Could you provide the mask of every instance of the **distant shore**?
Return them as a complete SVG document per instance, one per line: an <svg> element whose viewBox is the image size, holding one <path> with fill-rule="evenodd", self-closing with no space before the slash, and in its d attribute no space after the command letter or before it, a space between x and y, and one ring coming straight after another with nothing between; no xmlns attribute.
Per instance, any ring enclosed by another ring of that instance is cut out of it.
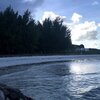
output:
<svg viewBox="0 0 100 100"><path fill-rule="evenodd" d="M61 55L63 56L64 55L68 56L73 55L96 55L100 54L100 53L92 53L88 54L90 53L84 54L72 53L68 54L64 53L60 54L62 53L58 54L60 53L51 54L53 53L49 54L51 53L47 54L9 54L5 55L7 54L0 55L1 59L3 57L18 57L31 56L48 56Z"/></svg>

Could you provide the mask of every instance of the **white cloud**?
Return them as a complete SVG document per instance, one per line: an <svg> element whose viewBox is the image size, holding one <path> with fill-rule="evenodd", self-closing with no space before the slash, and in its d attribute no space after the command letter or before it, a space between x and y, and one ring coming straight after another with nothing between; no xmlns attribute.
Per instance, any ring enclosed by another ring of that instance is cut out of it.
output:
<svg viewBox="0 0 100 100"><path fill-rule="evenodd" d="M100 23L98 23L98 27L100 27Z"/></svg>
<svg viewBox="0 0 100 100"><path fill-rule="evenodd" d="M79 44L77 45L84 44L86 48L100 48L100 40L98 38L98 33L99 35L98 30L99 26L100 28L100 23L96 23L95 21L88 21L80 22L80 18L84 17L83 16L77 13L73 13L72 17L71 18L72 22L66 24L70 27L71 31L71 35L73 45L74 44Z"/></svg>
<svg viewBox="0 0 100 100"><path fill-rule="evenodd" d="M79 18L82 18L82 15L78 14L76 14L80 16L76 18L78 19L76 22L72 20L72 22L67 24L69 25L69 26L71 30L71 33L72 43L80 45L78 44L84 44L86 48L100 48L100 40L98 38L98 33L99 35L98 30L99 26L100 28L100 23L96 23L95 21L85 21L82 23L81 23ZM74 13L72 16L73 18Z"/></svg>
<svg viewBox="0 0 100 100"><path fill-rule="evenodd" d="M98 5L100 3L97 1L95 1L91 4L94 5Z"/></svg>
<svg viewBox="0 0 100 100"><path fill-rule="evenodd" d="M95 22L94 21L90 22L86 21L84 23L74 24L73 23L70 27L72 31L71 34L72 32L72 40L80 41L81 40L92 40L96 39L97 33L97 26Z"/></svg>
<svg viewBox="0 0 100 100"><path fill-rule="evenodd" d="M42 21L43 20L47 19L45 18L50 18L52 20L56 19L56 17L60 17L62 19L67 19L65 18L67 17L58 15L51 11L47 11L43 13Z"/></svg>
<svg viewBox="0 0 100 100"><path fill-rule="evenodd" d="M58 15L51 11L45 11L43 14L42 19L40 19L41 24L46 18L51 18L49 19L54 20L58 17L64 20L66 19L66 16L62 16Z"/></svg>
<svg viewBox="0 0 100 100"><path fill-rule="evenodd" d="M73 13L71 20L74 22L72 23L77 23L81 20L79 19L82 18L82 15L81 15L77 13Z"/></svg>

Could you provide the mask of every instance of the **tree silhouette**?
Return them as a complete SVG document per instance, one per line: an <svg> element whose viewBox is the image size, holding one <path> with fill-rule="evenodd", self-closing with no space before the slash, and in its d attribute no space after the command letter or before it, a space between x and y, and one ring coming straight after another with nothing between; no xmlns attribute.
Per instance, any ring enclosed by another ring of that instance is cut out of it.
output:
<svg viewBox="0 0 100 100"><path fill-rule="evenodd" d="M42 49L41 49L43 53L51 53L62 52L70 49L71 45L72 45L71 42L70 30L65 26L63 24L63 20L62 20L59 18L57 18L53 21L49 20L51 19L49 18L44 20L42 25L41 26L41 32L40 41L40 45Z"/></svg>
<svg viewBox="0 0 100 100"><path fill-rule="evenodd" d="M48 18L43 21L43 23L40 23L38 20L37 24L34 19L31 17L31 13L27 10L25 11L23 15L19 15L18 11L16 12L9 6L2 12L1 10L0 15L0 54L26 54L43 53L55 53L64 52L70 50L72 44L71 42L71 38L70 31L67 27L63 25L63 20L59 18L57 18L54 20L53 21Z"/></svg>

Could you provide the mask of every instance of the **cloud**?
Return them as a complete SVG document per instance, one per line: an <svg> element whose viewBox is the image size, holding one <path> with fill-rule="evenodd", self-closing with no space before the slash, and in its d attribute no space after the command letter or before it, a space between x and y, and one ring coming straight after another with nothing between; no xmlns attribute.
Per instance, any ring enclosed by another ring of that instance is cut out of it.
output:
<svg viewBox="0 0 100 100"><path fill-rule="evenodd" d="M97 31L97 27L98 27L95 22L96 21L90 21L92 22L86 21L84 23L74 24L73 23L70 27L72 31L71 32L72 36L72 40L80 41L81 40L93 40L97 39L98 32Z"/></svg>
<svg viewBox="0 0 100 100"><path fill-rule="evenodd" d="M55 18L59 17L64 20L65 18L66 20L66 16L62 16L58 15L51 11L46 11L43 13L42 20L42 21L46 19L46 18L50 18L52 20L57 19Z"/></svg>
<svg viewBox="0 0 100 100"><path fill-rule="evenodd" d="M84 17L83 16L79 14L76 14L80 16L78 17L76 17L77 21L73 20L72 21L72 22L66 24L70 27L71 31L71 33L72 43L77 44L84 44L86 48L100 48L100 39L99 41L98 37L100 34L98 32L98 28L100 27L100 23L96 23L95 21L88 21L80 22L80 18ZM73 18L74 13L73 12L72 18L75 19L75 18Z"/></svg>
<svg viewBox="0 0 100 100"><path fill-rule="evenodd" d="M72 18L71 16L71 21L72 19L73 23L78 23L80 20L81 17L82 19L82 15L81 15L77 13L73 13Z"/></svg>
<svg viewBox="0 0 100 100"><path fill-rule="evenodd" d="M98 5L100 3L97 1L95 1L91 4L94 6L94 5Z"/></svg>
<svg viewBox="0 0 100 100"><path fill-rule="evenodd" d="M100 27L100 23L98 23L98 27Z"/></svg>

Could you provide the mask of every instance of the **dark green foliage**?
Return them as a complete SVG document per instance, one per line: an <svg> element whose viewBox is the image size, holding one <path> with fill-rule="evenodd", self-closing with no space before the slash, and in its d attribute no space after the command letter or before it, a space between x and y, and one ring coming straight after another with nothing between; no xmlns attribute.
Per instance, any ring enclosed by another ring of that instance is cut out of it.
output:
<svg viewBox="0 0 100 100"><path fill-rule="evenodd" d="M71 44L72 46L71 42L70 31L67 27L63 25L63 21L59 18L57 18L53 21L52 22L49 18L44 20L42 26L41 24L41 29L40 44L40 48L41 48L40 50L44 53L56 53L65 52L67 49L67 52L70 48L71 50Z"/></svg>
<svg viewBox="0 0 100 100"><path fill-rule="evenodd" d="M35 22L30 16L30 12L27 10L24 14L23 16L19 15L18 16L18 12L14 12L12 8L10 7L8 7L4 12L0 12L0 54L19 54L34 53L34 51L36 46L36 42L37 42L35 38L36 38L35 26L36 26Z"/></svg>
<svg viewBox="0 0 100 100"><path fill-rule="evenodd" d="M67 27L63 25L63 21L59 18L57 18L53 21L49 19L50 18L44 20L42 24L40 22L36 23L35 24L35 20L31 17L31 13L27 10L26 11L23 15L19 15L18 12L14 12L14 10L10 7L8 7L4 12L0 12L0 54L26 54L43 53L55 53L64 52L70 50L72 44L71 41L70 31Z"/></svg>

